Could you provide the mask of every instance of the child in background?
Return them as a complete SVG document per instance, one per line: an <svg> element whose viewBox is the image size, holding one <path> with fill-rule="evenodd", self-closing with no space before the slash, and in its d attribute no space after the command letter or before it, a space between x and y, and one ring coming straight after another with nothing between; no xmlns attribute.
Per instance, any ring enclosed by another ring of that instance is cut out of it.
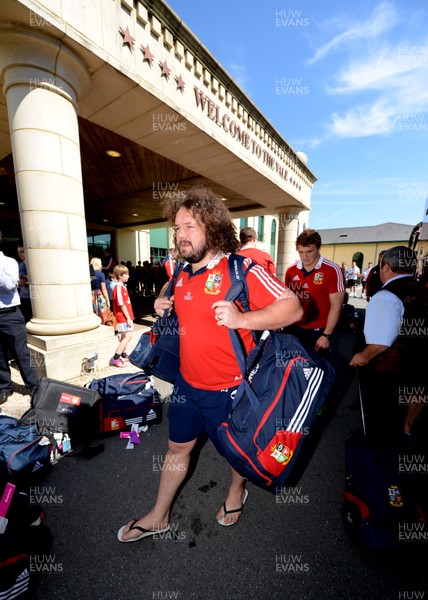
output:
<svg viewBox="0 0 428 600"><path fill-rule="evenodd" d="M129 359L126 353L126 348L133 335L133 323L134 315L130 299L125 285L129 278L129 272L127 267L123 265L116 265L113 270L114 279L118 282L113 289L113 309L114 315L117 321L117 326L116 328L120 335L120 341L115 353L110 362L111 365L119 367L125 367Z"/></svg>

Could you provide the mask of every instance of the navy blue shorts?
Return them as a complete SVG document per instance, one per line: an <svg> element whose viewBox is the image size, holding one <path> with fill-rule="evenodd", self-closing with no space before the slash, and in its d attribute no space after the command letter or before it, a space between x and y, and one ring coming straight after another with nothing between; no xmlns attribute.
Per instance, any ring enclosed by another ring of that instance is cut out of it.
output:
<svg viewBox="0 0 428 600"><path fill-rule="evenodd" d="M179 373L170 400L168 413L169 425L169 440L178 443L184 443L194 440L204 431L206 432L220 454L222 454L217 435L217 429L229 414L234 394L238 386L219 391L203 390L190 386Z"/></svg>

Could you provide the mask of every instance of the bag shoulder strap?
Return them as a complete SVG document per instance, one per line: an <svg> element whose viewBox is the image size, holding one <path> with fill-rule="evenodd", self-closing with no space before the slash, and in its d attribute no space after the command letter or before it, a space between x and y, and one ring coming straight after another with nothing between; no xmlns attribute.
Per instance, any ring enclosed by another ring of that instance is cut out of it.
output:
<svg viewBox="0 0 428 600"><path fill-rule="evenodd" d="M170 279L167 287L165 291L165 296L169 299L170 297L173 293L178 276L183 268L183 263L181 262L176 264L176 266L173 274Z"/></svg>
<svg viewBox="0 0 428 600"><path fill-rule="evenodd" d="M245 312L251 311L250 310L248 295L248 288L246 280L247 273L255 264L252 260L247 268L244 267L244 263L247 258L239 254L231 253L228 259L228 270L231 281L231 285L225 297L225 300L234 302L237 299Z"/></svg>
<svg viewBox="0 0 428 600"><path fill-rule="evenodd" d="M247 268L244 267L244 263L247 258L239 254L231 253L228 259L228 268L231 281L231 285L224 299L231 302L238 300L244 312L250 311L247 282L246 277L249 271L257 263L251 262ZM244 352L241 338L236 330L229 329L229 333L231 342L241 371L245 379L247 372L246 357ZM252 334L255 343L258 344L258 336L253 329Z"/></svg>
<svg viewBox="0 0 428 600"><path fill-rule="evenodd" d="M176 281L179 275L183 268L183 263L181 262L176 265L174 272L169 281L164 295L169 299L173 294L175 286ZM166 322L169 312L168 310L165 310L163 315L160 317L163 321L161 322Z"/></svg>

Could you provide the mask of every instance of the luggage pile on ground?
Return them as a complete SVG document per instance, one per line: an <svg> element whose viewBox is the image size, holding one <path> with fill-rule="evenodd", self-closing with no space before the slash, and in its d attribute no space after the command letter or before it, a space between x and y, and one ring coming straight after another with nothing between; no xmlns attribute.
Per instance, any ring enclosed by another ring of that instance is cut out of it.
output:
<svg viewBox="0 0 428 600"><path fill-rule="evenodd" d="M49 528L43 522L45 514L31 494L60 457L70 455L91 458L104 449L104 444L92 445L103 434L160 423L162 416L162 405L152 378L141 372L130 374L120 374L102 379L94 379L88 387L73 385L45 377L41 379L39 388L33 397L31 407L20 420L0 414L0 600L32 598L39 575L56 568L61 568L50 554L52 538Z"/></svg>

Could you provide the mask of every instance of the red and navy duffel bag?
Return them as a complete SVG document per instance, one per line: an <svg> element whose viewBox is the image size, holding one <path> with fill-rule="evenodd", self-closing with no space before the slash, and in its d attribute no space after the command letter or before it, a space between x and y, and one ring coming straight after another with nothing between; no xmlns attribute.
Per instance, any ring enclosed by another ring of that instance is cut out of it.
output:
<svg viewBox="0 0 428 600"><path fill-rule="evenodd" d="M229 329L237 358L245 377L237 391L228 419L217 429L221 445L229 464L242 476L257 485L278 494L290 477L303 444L318 413L325 403L334 379L334 369L326 360L305 349L297 338L291 335L269 331L264 332L258 344L245 361L237 333Z"/></svg>

